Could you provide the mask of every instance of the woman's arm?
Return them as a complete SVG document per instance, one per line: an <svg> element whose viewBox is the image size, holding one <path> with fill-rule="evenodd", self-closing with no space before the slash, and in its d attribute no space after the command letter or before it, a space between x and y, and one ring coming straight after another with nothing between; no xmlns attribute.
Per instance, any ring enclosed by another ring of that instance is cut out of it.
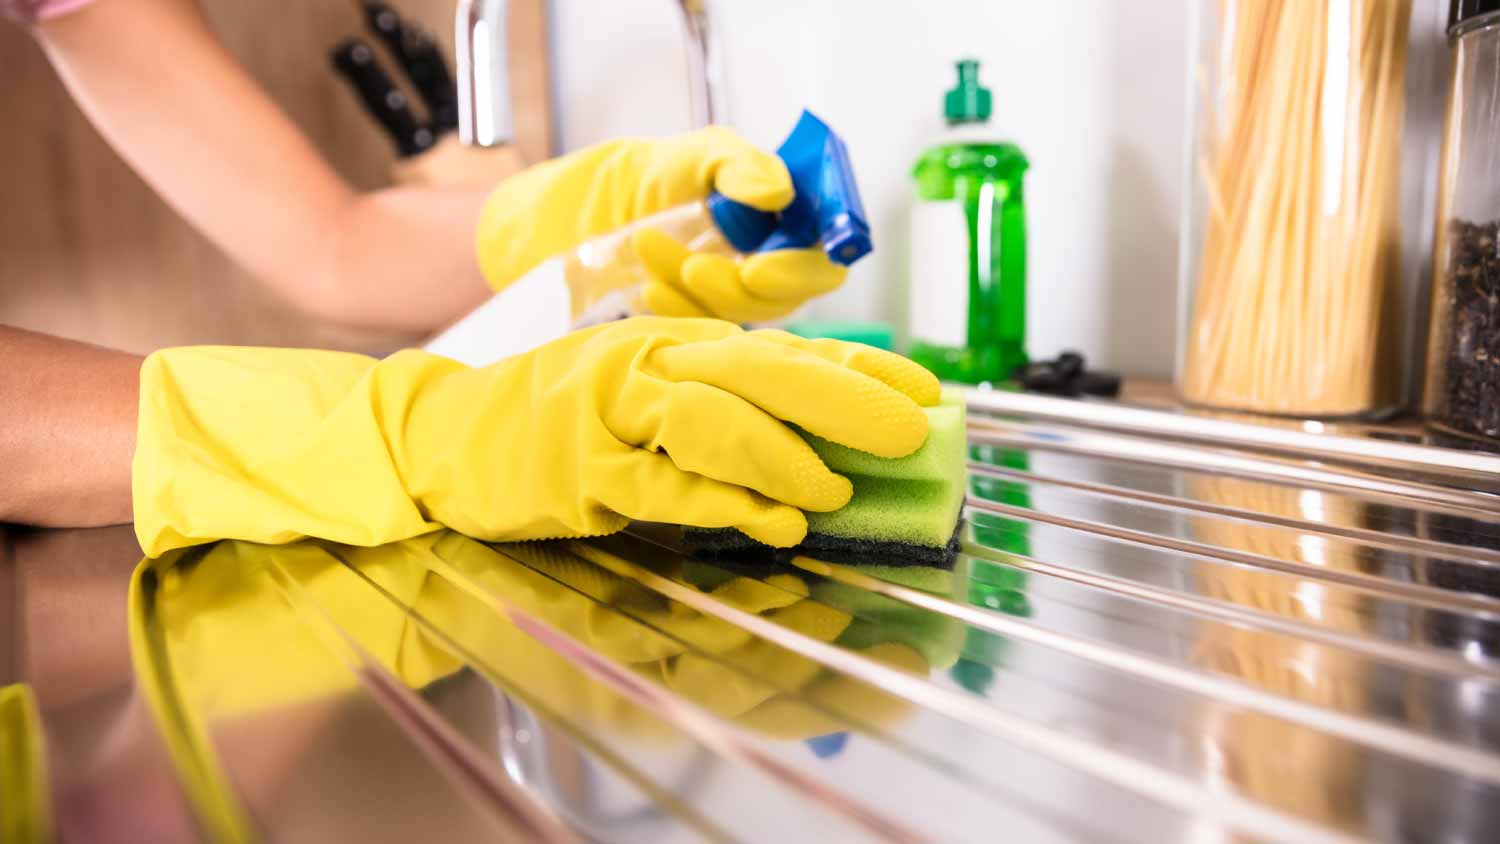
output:
<svg viewBox="0 0 1500 844"><path fill-rule="evenodd" d="M131 521L131 462L135 446L140 358L130 354L0 326L0 461L6 479L0 485L0 520L47 526L90 526L124 523Z"/></svg>
<svg viewBox="0 0 1500 844"><path fill-rule="evenodd" d="M483 301L489 291L475 263L472 234L487 190L398 187L360 196L347 185L221 45L194 0L109 0L35 26L34 32L73 96L108 141L155 190L196 227L300 309L325 320L353 326L420 330L438 327Z"/></svg>

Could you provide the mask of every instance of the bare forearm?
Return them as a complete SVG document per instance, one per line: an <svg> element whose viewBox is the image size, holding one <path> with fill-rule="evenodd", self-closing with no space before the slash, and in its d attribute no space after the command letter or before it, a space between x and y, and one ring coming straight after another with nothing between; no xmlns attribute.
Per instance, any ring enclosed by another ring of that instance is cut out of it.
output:
<svg viewBox="0 0 1500 844"><path fill-rule="evenodd" d="M0 326L0 465L5 467L5 479L0 485L0 521L52 526L89 526L129 522L131 517L131 461L134 450L141 359L130 354Z"/></svg>
<svg viewBox="0 0 1500 844"><path fill-rule="evenodd" d="M194 0L133 0L103 3L37 26L35 33L76 100L111 144L164 199L203 233L297 307L329 321L366 327L420 330L442 325L484 299L488 292L473 257L472 235L485 191L472 189L398 188L361 196L346 184L217 40Z"/></svg>
<svg viewBox="0 0 1500 844"><path fill-rule="evenodd" d="M333 241L323 245L321 256L326 262L319 283L305 285L297 298L305 309L332 321L362 327L426 330L445 325L485 301L492 292L480 273L473 247L473 228L488 192L469 188L397 187L362 195L343 208L332 229ZM290 284L296 284L296 268L291 268Z"/></svg>

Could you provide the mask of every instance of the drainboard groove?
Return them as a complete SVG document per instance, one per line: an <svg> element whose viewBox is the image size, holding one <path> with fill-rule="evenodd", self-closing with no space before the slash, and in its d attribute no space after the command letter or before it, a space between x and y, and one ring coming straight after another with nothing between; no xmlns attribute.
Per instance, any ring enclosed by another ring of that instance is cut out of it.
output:
<svg viewBox="0 0 1500 844"><path fill-rule="evenodd" d="M1040 511L971 497L967 501L968 507L1026 521L1040 522L1106 536L1150 547L1162 548L1212 559L1288 573L1303 577L1340 583L1386 597L1397 595L1410 602L1438 608L1476 613L1490 620L1496 620L1495 612L1500 611L1500 600L1469 593L1461 593L1354 572L1341 571L1286 561L1198 542L1166 537L1151 532L1116 526L1094 521L1054 515Z"/></svg>
<svg viewBox="0 0 1500 844"><path fill-rule="evenodd" d="M1052 476L972 461L968 464L969 472L987 476L1074 489L1114 500L1143 502L1177 511L1194 511L1349 539L1390 550L1406 551L1456 560L1487 568L1500 568L1500 553L1491 549L1452 543L1353 526L1342 526L1153 492Z"/></svg>
<svg viewBox="0 0 1500 844"><path fill-rule="evenodd" d="M932 685L929 681L859 657L736 608L673 581L623 557L588 542L568 542L571 551L606 568L624 572L660 595L735 625L777 645L925 707L1147 797L1198 815L1210 815L1223 824L1262 836L1275 829L1283 839L1299 841L1348 841L1348 836L1284 814L1247 799L1207 789L1188 780L1109 749L1001 712L976 699ZM1180 686L1238 688L1240 692L1219 697L1290 720L1284 713L1298 711L1328 733L1352 733L1359 744L1376 745L1372 738L1389 741L1398 736L1396 753L1428 764L1435 747L1457 771L1500 783L1500 759L1418 735L1305 706L1200 674L1187 681L1180 670L1129 654L1138 674L1156 679L1176 674ZM1045 631L1013 618L987 618L987 612L954 606L966 623L1101 662L1101 654L1121 654L1103 646ZM893 587L882 595L939 612L943 600L914 590ZM840 568L800 558L798 564L827 577ZM886 583L860 577L850 583L878 592L872 585ZM1166 670L1140 671L1142 664Z"/></svg>
<svg viewBox="0 0 1500 844"><path fill-rule="evenodd" d="M1341 632L1221 600L1186 595L1164 588L1109 575L1093 573L966 541L963 550L970 556L1014 567L1116 594L1145 603L1168 606L1197 616L1211 618L1242 627L1259 629L1357 652L1367 656L1410 668L1444 674L1461 680L1481 676L1500 679L1500 667L1476 663L1442 652L1433 652L1408 645Z"/></svg>

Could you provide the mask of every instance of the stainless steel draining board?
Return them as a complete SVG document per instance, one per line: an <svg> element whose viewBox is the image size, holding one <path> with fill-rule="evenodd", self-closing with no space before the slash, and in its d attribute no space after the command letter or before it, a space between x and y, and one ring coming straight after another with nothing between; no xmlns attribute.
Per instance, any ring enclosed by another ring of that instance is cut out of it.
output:
<svg viewBox="0 0 1500 844"><path fill-rule="evenodd" d="M180 840L476 840L496 837L602 841L1492 841L1500 836L1500 508L1490 486L1493 457L1374 437L1205 419L1103 403L972 393L970 485L962 552L951 573L792 559L732 565L684 558L671 531L646 526L603 540L492 546L448 533L376 550L308 543L274 549L223 544L156 564L141 575L129 614L117 607L134 562L127 534L32 534L13 542L5 593L13 595L14 676L34 685L52 761L50 806L63 840L136 840L146 817ZM96 624L57 624L58 607Z"/></svg>

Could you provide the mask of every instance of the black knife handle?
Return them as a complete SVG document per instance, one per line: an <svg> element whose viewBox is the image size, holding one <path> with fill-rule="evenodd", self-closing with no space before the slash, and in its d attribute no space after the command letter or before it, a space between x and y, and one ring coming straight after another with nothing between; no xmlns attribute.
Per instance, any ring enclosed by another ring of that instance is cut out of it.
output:
<svg viewBox="0 0 1500 844"><path fill-rule="evenodd" d="M333 66L356 90L364 106L378 124L382 126L393 139L402 158L414 155L431 147L435 140L433 129L418 122L406 98L376 61L372 46L358 39L350 39L336 46L331 54Z"/></svg>
<svg viewBox="0 0 1500 844"><path fill-rule="evenodd" d="M368 26L381 39L396 58L431 113L433 130L439 134L458 128L457 88L446 61L431 34L417 25L404 22L391 5L377 0L367 0L364 5Z"/></svg>

